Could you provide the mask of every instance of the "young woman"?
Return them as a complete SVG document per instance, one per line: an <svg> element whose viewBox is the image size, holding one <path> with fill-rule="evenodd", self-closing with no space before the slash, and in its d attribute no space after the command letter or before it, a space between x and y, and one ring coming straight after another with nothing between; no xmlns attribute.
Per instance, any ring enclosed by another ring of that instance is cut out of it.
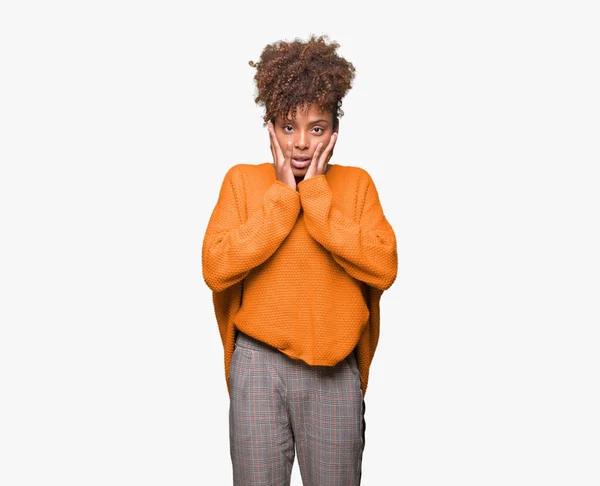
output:
<svg viewBox="0 0 600 486"><path fill-rule="evenodd" d="M354 80L355 67L335 52L340 44L329 42L327 36L311 37L307 41L277 42L265 46L258 63L249 62L256 69L257 103L264 106L273 162L234 165L227 171L203 240L202 259L204 280L213 292L214 309L224 349L225 376L230 399L230 440L234 485L288 486L296 452L304 485L354 486L360 484L362 456L365 442L365 400L369 370L379 338L379 306L381 294L394 283L397 272L396 237L382 210L375 185L366 169L329 163L338 137L342 100Z"/></svg>

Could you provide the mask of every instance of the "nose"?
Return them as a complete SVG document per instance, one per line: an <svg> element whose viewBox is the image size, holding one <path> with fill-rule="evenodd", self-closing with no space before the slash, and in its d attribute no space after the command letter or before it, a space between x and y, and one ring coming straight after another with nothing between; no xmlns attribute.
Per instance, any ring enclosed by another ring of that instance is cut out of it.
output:
<svg viewBox="0 0 600 486"><path fill-rule="evenodd" d="M308 137L305 133L304 131L300 131L297 136L295 140L295 144L296 148L300 150L308 148Z"/></svg>

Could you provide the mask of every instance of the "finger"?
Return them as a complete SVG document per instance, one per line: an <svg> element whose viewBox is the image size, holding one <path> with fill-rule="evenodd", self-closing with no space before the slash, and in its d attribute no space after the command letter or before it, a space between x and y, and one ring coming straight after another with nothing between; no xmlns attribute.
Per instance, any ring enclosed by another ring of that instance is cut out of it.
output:
<svg viewBox="0 0 600 486"><path fill-rule="evenodd" d="M322 154L322 156L319 161L323 165L329 160L337 139L337 132L334 132L330 138L329 142Z"/></svg>
<svg viewBox="0 0 600 486"><path fill-rule="evenodd" d="M328 154L326 158L325 164L326 166L328 162L329 162L333 155L334 151L334 149L332 149Z"/></svg>
<svg viewBox="0 0 600 486"><path fill-rule="evenodd" d="M314 162L315 165L317 165L321 155L323 148L323 143L319 143L313 155L313 159L311 162L311 166Z"/></svg>
<svg viewBox="0 0 600 486"><path fill-rule="evenodd" d="M275 149L273 142L273 139L271 135L270 129L268 129L269 133L269 143L271 154L272 154L273 162L274 162L276 166L278 162L276 154Z"/></svg>
<svg viewBox="0 0 600 486"><path fill-rule="evenodd" d="M330 151L333 150L337 140L337 132L333 133L327 146L326 151Z"/></svg>
<svg viewBox="0 0 600 486"><path fill-rule="evenodd" d="M319 173L319 163L318 163L323 146L323 143L319 143L313 154L312 158L304 178L312 177Z"/></svg>
<svg viewBox="0 0 600 486"><path fill-rule="evenodd" d="M269 135L269 139L271 151L273 155L274 157L275 155L275 148L276 150L275 144L276 140L272 132L272 129L269 121L268 129Z"/></svg>
<svg viewBox="0 0 600 486"><path fill-rule="evenodd" d="M335 138L327 155L326 159L326 163L328 163L332 156L333 155L335 146L337 142L338 137L338 133L336 132L334 133L335 137Z"/></svg>
<svg viewBox="0 0 600 486"><path fill-rule="evenodd" d="M273 145L274 150L277 157L276 163L280 163L284 158L284 155L276 137L273 124L269 121L269 131L272 145Z"/></svg>
<svg viewBox="0 0 600 486"><path fill-rule="evenodd" d="M268 122L267 127L269 135L270 140L272 144L276 141L276 138L274 132L273 127L271 122Z"/></svg>
<svg viewBox="0 0 600 486"><path fill-rule="evenodd" d="M292 164L291 163L291 161L293 149L293 145L291 140L290 139L287 143L287 145L284 163Z"/></svg>

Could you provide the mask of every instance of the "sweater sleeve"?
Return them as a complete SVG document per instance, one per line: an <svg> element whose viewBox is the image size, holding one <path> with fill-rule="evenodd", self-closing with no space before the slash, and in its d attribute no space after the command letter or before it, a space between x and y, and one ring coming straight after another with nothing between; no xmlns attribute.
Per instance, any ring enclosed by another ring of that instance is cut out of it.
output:
<svg viewBox="0 0 600 486"><path fill-rule="evenodd" d="M294 227L300 210L300 201L298 192L277 179L266 190L258 207L244 221L241 215L245 215L247 210L242 176L234 165L226 174L219 195L217 203L209 220L203 241L202 254L203 277L207 285L215 292L222 291L244 279L251 269L263 263L273 254Z"/></svg>
<svg viewBox="0 0 600 486"><path fill-rule="evenodd" d="M398 260L395 233L384 215L375 185L367 172L363 171L364 176L369 180L364 185L364 195L357 196L357 201L362 201L363 207L357 222L351 215L344 214L332 204L332 194L325 175L316 176L299 182L298 188L306 226L311 236L332 253L333 258L353 277L381 290L385 290L391 286L397 275Z"/></svg>

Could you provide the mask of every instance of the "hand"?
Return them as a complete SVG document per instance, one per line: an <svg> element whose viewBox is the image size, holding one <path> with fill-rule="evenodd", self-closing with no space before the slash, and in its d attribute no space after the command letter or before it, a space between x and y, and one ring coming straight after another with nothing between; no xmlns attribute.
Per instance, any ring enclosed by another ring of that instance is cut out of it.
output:
<svg viewBox="0 0 600 486"><path fill-rule="evenodd" d="M326 148L323 151L323 143L319 143L314 153L310 164L304 177L304 180L320 175L324 174L327 165L333 154L333 150L337 139L338 133L334 132L330 138L329 142Z"/></svg>
<svg viewBox="0 0 600 486"><path fill-rule="evenodd" d="M291 160L293 148L293 144L291 140L287 142L286 151L284 155L275 135L274 128L270 120L268 123L268 128L270 139L270 147L275 167L277 180L286 184L296 191L296 183L291 166Z"/></svg>

